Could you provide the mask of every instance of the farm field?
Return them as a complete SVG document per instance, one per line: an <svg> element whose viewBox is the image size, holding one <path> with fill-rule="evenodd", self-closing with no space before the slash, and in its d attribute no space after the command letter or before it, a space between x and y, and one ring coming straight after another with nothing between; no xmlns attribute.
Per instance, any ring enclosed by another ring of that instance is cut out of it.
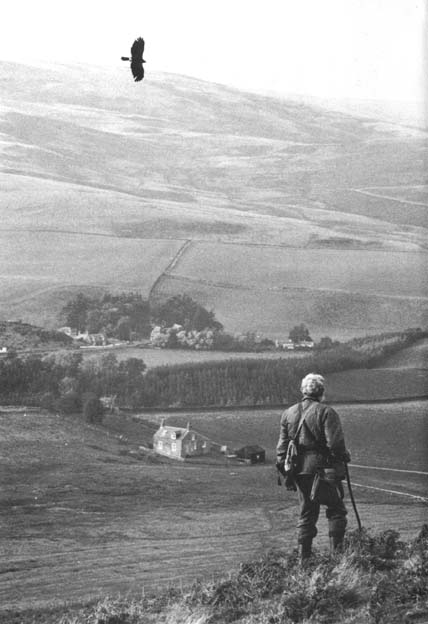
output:
<svg viewBox="0 0 428 624"><path fill-rule="evenodd" d="M169 274L173 276L204 282L209 274L209 282L219 286L256 289L262 291L302 288L317 290L331 290L391 296L412 297L428 297L428 254L373 251L369 250L299 249L274 248L240 245L223 245L218 243L200 242L189 246Z"/></svg>
<svg viewBox="0 0 428 624"><path fill-rule="evenodd" d="M423 340L386 358L382 363L382 367L387 368L398 368L402 369L405 368L428 369L428 340Z"/></svg>
<svg viewBox="0 0 428 624"><path fill-rule="evenodd" d="M332 401L368 401L391 400L407 397L428 397L428 378L426 369L420 368L376 368L374 369L356 369L327 375L328 389L328 395Z"/></svg>
<svg viewBox="0 0 428 624"><path fill-rule="evenodd" d="M262 284L244 287L195 280L189 277L178 277L174 275L165 275L157 284L152 294L157 298L163 299L185 292L206 307L215 309L216 318L225 325L228 331L239 333L244 326L247 331L252 331L273 339L283 339L287 337L290 330L296 324L305 323L315 341L326 335L344 342L354 337L391 331L399 331L407 327L425 327L428 319L428 298L377 295L373 293L346 292L302 287L265 290Z"/></svg>
<svg viewBox="0 0 428 624"><path fill-rule="evenodd" d="M159 366L180 364L197 363L203 363L213 361L221 361L237 359L271 359L297 357L303 357L308 354L303 351L292 352L278 351L257 353L249 352L198 351L194 350L147 348L116 348L111 351L116 355L118 360L133 358L142 359L148 368ZM105 351L99 353L102 355L97 355L90 351L84 353L85 358L93 357L98 358L105 354Z"/></svg>
<svg viewBox="0 0 428 624"><path fill-rule="evenodd" d="M171 261L183 244L180 240L162 240L143 243L138 240L84 234L42 232L29 234L21 231L18 242L11 240L10 234L0 232L0 260L3 273L1 280L19 283L20 279L31 279L42 288L51 285L58 286L83 284L108 287L117 287L119 281L124 289L139 288L146 296L159 271ZM107 254L110 262L102 261ZM17 296L23 296L20 291ZM14 295L10 293L12 301Z"/></svg>
<svg viewBox="0 0 428 624"><path fill-rule="evenodd" d="M77 604L107 594L149 592L168 585L183 584L224 571L273 546L292 548L295 542L296 497L277 486L272 460L277 439L280 410L237 412L191 414L190 419L195 429L233 447L246 443L259 443L268 450L268 463L263 466L245 466L221 459L216 462L193 460L186 463L137 459L128 454L129 447L118 439L120 429L88 426L77 418L33 413L0 413L0 446L2 485L0 492L1 550L3 554L0 566L0 613L7 619L6 610L66 603ZM363 524L374 529L395 528L405 536L414 536L427 519L428 507L421 500L386 490L426 497L428 473L426 451L428 403L421 401L404 404L339 406L352 457L351 474L358 485L354 490ZM177 425L189 419L189 415L143 414L142 435L138 440L138 417L131 419L133 447L145 442L161 417ZM317 546L324 547L327 540L325 521L321 520ZM424 472L422 476L407 472L380 471L372 467ZM350 528L356 528L350 508ZM402 454L402 442L406 439L406 453ZM123 432L131 434L124 423Z"/></svg>
<svg viewBox="0 0 428 624"><path fill-rule="evenodd" d="M8 232L0 231L0 262L2 269L0 284L6 296L0 304L0 314L5 318L14 318L15 309L17 318L22 318L19 314L25 307L25 317L39 322L41 317L48 319L46 324L55 328L58 324L57 316L64 302L64 291L74 294L80 289L88 293L104 290L115 291L130 291L137 290L147 297L153 283L161 270L169 264L184 242L179 240L159 240L145 241L92 234L53 232L20 232L16 241ZM50 304L40 310L40 300ZM32 314L34 304L37 310Z"/></svg>
<svg viewBox="0 0 428 624"><path fill-rule="evenodd" d="M425 185L417 185L413 186L390 186L368 187L360 189L371 193L391 198L393 198L398 201L403 201L409 204L424 205L428 207L428 187Z"/></svg>

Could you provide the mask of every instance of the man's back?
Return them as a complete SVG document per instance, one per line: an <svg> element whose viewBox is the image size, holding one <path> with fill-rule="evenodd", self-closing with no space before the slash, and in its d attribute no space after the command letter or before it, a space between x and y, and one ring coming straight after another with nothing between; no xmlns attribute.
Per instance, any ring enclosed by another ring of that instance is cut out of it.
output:
<svg viewBox="0 0 428 624"><path fill-rule="evenodd" d="M344 491L341 482L345 474L345 461L349 461L340 420L334 409L322 402L324 396L325 384L324 378L319 374L309 373L301 382L302 401L288 408L281 417L280 434L277 449L277 465L279 470L284 469L284 462L291 439L297 443L297 465L293 480L299 499L298 538L302 562L310 556L312 541L317 533L317 522L321 505L325 505L329 528L331 547L333 551L341 548L347 523L346 518L347 512L343 502Z"/></svg>
<svg viewBox="0 0 428 624"><path fill-rule="evenodd" d="M310 461L301 462L301 469L305 472L313 472L324 463L327 457L342 458L346 451L343 431L339 417L333 408L312 398L305 397L301 402L290 407L282 414L280 429L280 435L277 447L277 458L285 457L289 441L295 437L302 417L304 416L304 423L300 431L297 442L301 456L315 453L320 456Z"/></svg>

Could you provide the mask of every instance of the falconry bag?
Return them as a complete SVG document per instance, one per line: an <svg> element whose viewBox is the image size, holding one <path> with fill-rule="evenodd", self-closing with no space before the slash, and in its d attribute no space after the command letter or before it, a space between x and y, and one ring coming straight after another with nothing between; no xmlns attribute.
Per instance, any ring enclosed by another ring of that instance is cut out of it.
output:
<svg viewBox="0 0 428 624"><path fill-rule="evenodd" d="M283 469L285 480L285 485L291 489L295 489L294 479L297 473L297 469L298 449L297 442L305 420L305 415L301 413L303 408L301 403L299 403L299 411L300 419L295 436L289 441L285 458Z"/></svg>

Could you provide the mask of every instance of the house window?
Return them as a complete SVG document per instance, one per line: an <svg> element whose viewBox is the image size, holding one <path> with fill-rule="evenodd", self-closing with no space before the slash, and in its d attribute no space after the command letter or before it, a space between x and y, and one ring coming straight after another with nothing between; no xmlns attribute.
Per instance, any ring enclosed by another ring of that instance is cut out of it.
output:
<svg viewBox="0 0 428 624"><path fill-rule="evenodd" d="M160 451L163 447L163 443L162 441L158 441L158 449L160 449Z"/></svg>
<svg viewBox="0 0 428 624"><path fill-rule="evenodd" d="M176 437L176 432L171 432L171 439L174 439L175 441Z"/></svg>
<svg viewBox="0 0 428 624"><path fill-rule="evenodd" d="M166 429L163 428L161 432L161 435L164 436L166 435Z"/></svg>
<svg viewBox="0 0 428 624"><path fill-rule="evenodd" d="M205 449L207 446L207 444L205 440L202 444L202 448Z"/></svg>
<svg viewBox="0 0 428 624"><path fill-rule="evenodd" d="M196 437L196 436L193 432L192 437L192 441L195 441Z"/></svg>
<svg viewBox="0 0 428 624"><path fill-rule="evenodd" d="M171 450L174 452L176 452L177 448L177 445L174 441L171 445Z"/></svg>

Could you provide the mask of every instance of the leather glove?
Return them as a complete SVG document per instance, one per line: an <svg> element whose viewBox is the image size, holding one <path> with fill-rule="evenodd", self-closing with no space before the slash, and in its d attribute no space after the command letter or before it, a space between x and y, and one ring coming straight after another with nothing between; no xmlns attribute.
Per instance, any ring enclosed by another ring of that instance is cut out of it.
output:
<svg viewBox="0 0 428 624"><path fill-rule="evenodd" d="M351 459L351 455L350 455L349 451L346 450L342 457L342 461L346 463L350 463Z"/></svg>
<svg viewBox="0 0 428 624"><path fill-rule="evenodd" d="M293 478L288 476L288 477L285 478L285 486L288 491L297 491L297 487L295 482Z"/></svg>
<svg viewBox="0 0 428 624"><path fill-rule="evenodd" d="M284 467L284 460L277 460L276 464L276 468L280 474L284 477L286 476L285 470Z"/></svg>

